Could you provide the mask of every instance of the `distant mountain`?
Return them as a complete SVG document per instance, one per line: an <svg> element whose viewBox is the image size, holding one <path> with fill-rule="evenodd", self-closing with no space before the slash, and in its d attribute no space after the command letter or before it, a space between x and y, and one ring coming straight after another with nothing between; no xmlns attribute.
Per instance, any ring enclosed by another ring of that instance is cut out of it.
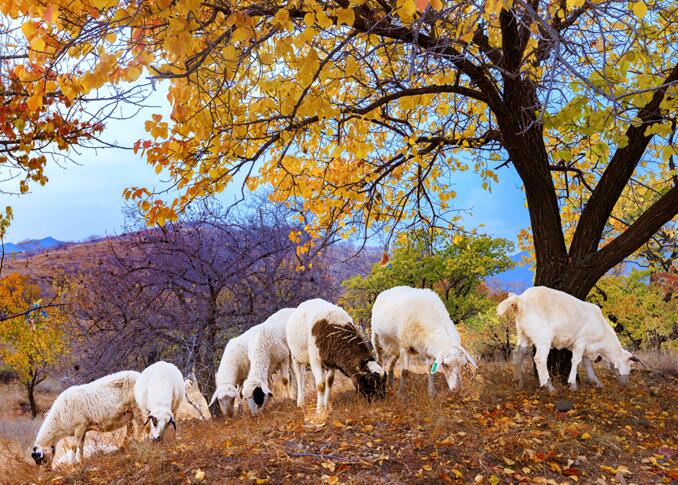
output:
<svg viewBox="0 0 678 485"><path fill-rule="evenodd" d="M529 264L521 264L523 257L528 256L528 252L521 252L510 257L516 263L515 267L488 279L487 283L490 288L507 291L511 291L519 293L532 286L534 281L534 273L530 268Z"/></svg>
<svg viewBox="0 0 678 485"><path fill-rule="evenodd" d="M35 239L27 240L17 243L5 243L4 248L5 254L20 253L26 253L35 254L46 250L61 247L67 243L55 239L52 237L46 237L42 239Z"/></svg>

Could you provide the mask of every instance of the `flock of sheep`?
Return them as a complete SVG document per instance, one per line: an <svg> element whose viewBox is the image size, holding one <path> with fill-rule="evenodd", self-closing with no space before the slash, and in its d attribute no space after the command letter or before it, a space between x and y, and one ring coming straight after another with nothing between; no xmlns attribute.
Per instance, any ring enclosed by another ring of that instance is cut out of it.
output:
<svg viewBox="0 0 678 485"><path fill-rule="evenodd" d="M296 402L303 407L306 366L310 366L315 381L317 411L328 406L336 369L350 378L356 389L369 400L385 397L387 380L393 388L395 364L400 361L399 391L403 389L404 378L412 356L419 356L426 361L429 393L435 395L434 373L444 374L450 391L459 388L463 367L478 368L475 360L462 345L460 337L441 299L432 291L401 286L384 291L378 296L372 309L371 334L373 353L355 326L349 314L340 307L321 299L308 300L297 307L279 310L262 323L231 339L226 346L216 376L216 389L209 406L217 401L225 416L234 416L236 399L246 401L253 414L259 413L271 397L271 376L279 370L288 398L294 397L290 378L290 366L296 379ZM151 365L142 372L122 371L83 385L73 386L62 392L51 407L37 435L31 455L38 465L52 460L57 442L65 437L75 445L74 455L83 459L85 435L90 430L108 432L127 426L126 438L146 436L159 441L169 426L176 428L175 416L185 394L185 383L181 372L172 364L162 361ZM598 387L601 383L593 371L592 362L603 358L615 369L622 384L626 383L633 363L640 360L623 348L598 307L562 292L544 287L533 287L518 295L510 294L497 308L498 315L514 314L517 332L517 346L512 359L519 378L521 363L531 344L537 349L534 358L541 386L553 391L546 364L550 347L572 350L572 369L568 381L572 390L576 389L577 365L583 362L589 380Z"/></svg>

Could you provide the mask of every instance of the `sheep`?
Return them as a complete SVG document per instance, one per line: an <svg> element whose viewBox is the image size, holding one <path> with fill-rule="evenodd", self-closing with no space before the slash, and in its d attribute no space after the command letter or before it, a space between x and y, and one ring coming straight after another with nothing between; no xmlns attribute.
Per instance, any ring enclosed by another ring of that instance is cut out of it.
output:
<svg viewBox="0 0 678 485"><path fill-rule="evenodd" d="M286 337L286 329L287 323L295 308L286 308L278 311L263 322L252 329L252 335L248 342L249 373L242 386L242 399L247 401L253 414L257 414L272 395L270 388L270 379L273 373L280 369L283 385L286 389L287 397L291 398L292 391L289 378L290 352Z"/></svg>
<svg viewBox="0 0 678 485"><path fill-rule="evenodd" d="M255 326L242 334L229 340L224 350L215 378L216 388L208 406L211 407L214 402L218 400L222 413L227 417L233 417L235 408L235 400L240 398L240 389L249 372L249 364L248 353L249 339L254 335Z"/></svg>
<svg viewBox="0 0 678 485"><path fill-rule="evenodd" d="M531 343L536 349L534 360L541 386L553 393L555 389L550 380L547 365L548 353L552 347L559 349L565 348L572 351L572 364L568 382L571 389L576 390L577 367L582 360L589 380L597 387L602 386L592 367L592 362L601 357L612 363L618 374L620 384L627 385L632 363L641 361L622 347L614 331L604 317L600 308L593 304L582 301L564 292L541 286L526 289L521 295L511 294L497 306L498 316L514 313L517 333L517 344L512 357L514 372L522 386L521 362L528 352L528 347Z"/></svg>
<svg viewBox="0 0 678 485"><path fill-rule="evenodd" d="M292 364L297 382L297 405L302 408L304 399L304 374L306 365L310 364L315 381L317 394L316 411L328 406L335 370L339 370L353 380L354 387L370 401L375 397L383 398L385 394L385 373L382 367L376 362L367 345L356 329L350 316L340 307L321 299L313 299L304 302L298 306L288 320L286 331L287 341L291 352Z"/></svg>
<svg viewBox="0 0 678 485"><path fill-rule="evenodd" d="M31 456L38 465L50 462L54 457L56 445L62 438L74 437L76 441L76 457L79 453L80 460L84 462L84 446L86 433L90 431L109 432L127 425L127 439L131 434L133 421L136 409L134 395L134 387L140 375L137 371L122 371L101 378L86 384L69 387L60 394L54 402L40 428L32 449Z"/></svg>
<svg viewBox="0 0 678 485"><path fill-rule="evenodd" d="M449 389L453 391L457 389L460 383L462 369L468 364L477 370L477 365L474 359L462 345L460 337L440 297L431 290L399 286L381 292L377 297L372 309L371 324L371 337L378 361L388 369L389 385L394 387L394 371L396 363L400 360L401 374L399 385L399 394L404 390L405 373L409 369L409 355L421 355L425 360L428 369L428 390L430 397L435 395L434 373L441 371L445 376Z"/></svg>
<svg viewBox="0 0 678 485"><path fill-rule="evenodd" d="M206 399L201 392L197 382L194 376L184 380L184 399L181 403L175 417L178 421L195 419L202 420L208 420L211 416Z"/></svg>
<svg viewBox="0 0 678 485"><path fill-rule="evenodd" d="M144 421L144 429L149 425L149 435L155 442L162 439L168 425L172 425L176 433L176 423L174 418L184 397L184 379L180 370L173 364L163 361L159 361L147 367L140 375L134 387L134 396L141 417Z"/></svg>

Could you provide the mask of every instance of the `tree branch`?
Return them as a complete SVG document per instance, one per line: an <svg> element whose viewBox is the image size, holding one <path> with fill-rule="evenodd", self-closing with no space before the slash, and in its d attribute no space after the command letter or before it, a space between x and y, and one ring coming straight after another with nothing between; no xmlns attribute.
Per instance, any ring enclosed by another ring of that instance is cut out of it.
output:
<svg viewBox="0 0 678 485"><path fill-rule="evenodd" d="M633 124L627 129L626 134L628 142L625 146L617 149L586 205L582 213L574 235L569 255L574 258L581 257L595 252L601 239L603 231L615 205L632 175L653 136L645 134L647 128L664 119L660 112L660 105L663 100L669 85L678 82L678 65L675 65L669 75L663 83L664 87L657 90L648 104L638 113L638 117L642 122L638 124Z"/></svg>
<svg viewBox="0 0 678 485"><path fill-rule="evenodd" d="M604 268L603 273L640 248L654 234L665 224L673 219L678 213L678 186L674 186L647 210L622 234L598 251L596 258L599 267Z"/></svg>

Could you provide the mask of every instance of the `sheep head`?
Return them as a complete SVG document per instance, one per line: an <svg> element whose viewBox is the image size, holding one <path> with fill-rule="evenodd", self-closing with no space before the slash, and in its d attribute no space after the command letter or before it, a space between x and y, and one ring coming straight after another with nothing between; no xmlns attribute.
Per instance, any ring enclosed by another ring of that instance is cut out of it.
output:
<svg viewBox="0 0 678 485"><path fill-rule="evenodd" d="M47 446L41 446L36 443L32 448L31 456L37 465L45 464L49 465L54 457L55 453L55 445Z"/></svg>
<svg viewBox="0 0 678 485"><path fill-rule="evenodd" d="M359 372L354 375L352 380L355 386L361 394L365 396L370 403L375 398L384 399L386 392L386 374L382 367L374 360L370 360L363 363Z"/></svg>
<svg viewBox="0 0 678 485"><path fill-rule="evenodd" d="M273 395L267 383L259 380L248 380L244 381L242 393L243 399L246 399L251 412L256 415L264 406L266 403Z"/></svg>
<svg viewBox="0 0 678 485"><path fill-rule="evenodd" d="M453 391L459 387L462 369L468 364L477 370L477 364L473 358L463 347L458 346L439 353L436 357L430 371L434 375L437 371L441 371L445 377L448 384L449 389Z"/></svg>
<svg viewBox="0 0 678 485"><path fill-rule="evenodd" d="M171 412L165 409L161 409L157 410L153 410L147 418L145 425L149 426L149 433L151 438L155 441L161 441L169 425L170 425L176 430L176 423Z"/></svg>

